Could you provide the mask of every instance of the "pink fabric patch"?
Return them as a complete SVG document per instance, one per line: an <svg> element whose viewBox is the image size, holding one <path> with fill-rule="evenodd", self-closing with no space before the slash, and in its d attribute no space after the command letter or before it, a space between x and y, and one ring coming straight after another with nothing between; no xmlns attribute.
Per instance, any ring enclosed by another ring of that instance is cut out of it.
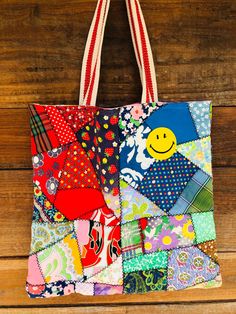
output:
<svg viewBox="0 0 236 314"><path fill-rule="evenodd" d="M43 277L39 267L37 258L36 254L32 255L31 255L28 260L28 270L27 282L33 285L40 285L45 284L45 281Z"/></svg>
<svg viewBox="0 0 236 314"><path fill-rule="evenodd" d="M75 232L76 230L77 239L79 239L79 240L80 250L82 246L87 244L89 241L89 235L88 237L89 231L89 225L88 221L82 220L78 220L74 223L76 224Z"/></svg>

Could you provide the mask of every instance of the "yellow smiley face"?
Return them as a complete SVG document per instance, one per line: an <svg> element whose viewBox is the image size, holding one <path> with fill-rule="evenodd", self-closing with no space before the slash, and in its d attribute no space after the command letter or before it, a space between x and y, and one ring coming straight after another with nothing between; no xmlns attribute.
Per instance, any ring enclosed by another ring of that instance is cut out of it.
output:
<svg viewBox="0 0 236 314"><path fill-rule="evenodd" d="M146 147L149 154L154 158L158 160L165 160L169 158L175 153L176 149L177 142L175 134L168 128L163 127L159 127L159 128L154 129L148 136L146 143Z"/></svg>

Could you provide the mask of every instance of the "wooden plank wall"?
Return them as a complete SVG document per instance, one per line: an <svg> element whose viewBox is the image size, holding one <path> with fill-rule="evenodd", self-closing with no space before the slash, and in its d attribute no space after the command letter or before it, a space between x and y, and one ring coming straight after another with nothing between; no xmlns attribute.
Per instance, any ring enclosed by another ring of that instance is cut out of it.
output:
<svg viewBox="0 0 236 314"><path fill-rule="evenodd" d="M154 313L236 313L236 179L236 79L235 75L236 65L236 0L140 0L149 30L157 72L159 94L160 100L193 100L210 99L214 100L213 123L213 151L215 203L215 213L218 241L223 278L223 288L206 291L198 289L178 292L154 293L142 296L87 297L76 295L46 300L30 300L24 291L30 236L30 224L32 209L31 161L30 156L27 104L31 102L54 104L77 104L81 63L86 37L96 3L94 0L0 0L0 167L0 276L1 280L0 293L0 314L33 313L113 313L142 313L146 311ZM124 0L113 0L108 20L103 52L101 80L99 91L98 102L108 106L122 105L135 102L140 98L141 92L139 77L129 33Z"/></svg>

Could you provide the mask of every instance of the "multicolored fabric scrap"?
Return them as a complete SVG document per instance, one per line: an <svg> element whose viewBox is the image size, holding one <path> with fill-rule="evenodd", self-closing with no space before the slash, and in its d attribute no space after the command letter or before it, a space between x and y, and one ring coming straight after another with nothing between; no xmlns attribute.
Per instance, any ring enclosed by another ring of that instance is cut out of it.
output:
<svg viewBox="0 0 236 314"><path fill-rule="evenodd" d="M144 293L153 291L219 287L221 280L215 241L216 237L213 213L213 203L210 130L211 122L211 103L204 102L134 104L121 108L109 109L94 107L30 105L34 193L34 201L31 245L26 290L31 298L59 296L75 293L86 295L103 295Z"/></svg>

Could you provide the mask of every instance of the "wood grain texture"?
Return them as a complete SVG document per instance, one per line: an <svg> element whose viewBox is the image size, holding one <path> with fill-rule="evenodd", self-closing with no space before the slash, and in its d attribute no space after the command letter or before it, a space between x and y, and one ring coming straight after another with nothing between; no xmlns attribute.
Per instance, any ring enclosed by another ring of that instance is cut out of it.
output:
<svg viewBox="0 0 236 314"><path fill-rule="evenodd" d="M231 314L235 314L236 310L236 302L228 302L230 303L222 302L223 303L216 302L205 304L203 303L199 304L163 305L165 304L153 305L119 305L115 307L109 306L100 306L96 307L92 306L76 307L63 307L44 308L22 308L18 309L10 308L0 309L0 314L64 314L125 314L142 313L146 312L156 314L174 314L178 313L185 314L197 314L201 313L212 314L220 314L224 313Z"/></svg>
<svg viewBox="0 0 236 314"><path fill-rule="evenodd" d="M57 313L67 314L94 313L126 314L147 312L158 313L236 313L236 213L235 209L236 197L236 46L236 1L229 0L140 0L149 32L157 74L159 98L164 101L171 101L212 99L214 104L212 137L213 149L215 207L215 216L218 246L223 277L223 285L220 289L154 293L138 296L85 297L80 295L42 300L30 300L24 290L27 268L27 256L30 243L30 229L32 213L32 178L29 135L30 135L27 105L32 102L51 104L78 104L80 72L85 42L97 0L0 0L0 11L0 177L0 274L3 284L0 288L0 314ZM97 103L106 106L119 106L135 102L141 98L141 84L133 50L124 1L112 0L105 36L102 59L102 69Z"/></svg>
<svg viewBox="0 0 236 314"><path fill-rule="evenodd" d="M0 288L0 304L5 306L24 305L36 305L68 304L72 305L76 304L83 305L116 304L120 304L124 303L128 304L157 303L171 303L209 301L207 302L214 301L235 300L236 292L235 277L236 279L236 253L223 253L219 255L221 268L223 279L223 284L220 288L210 289L206 291L205 289L196 289L184 290L175 292L171 291L164 291L139 295L125 295L103 296L97 296L91 297L74 294L69 296L44 299L29 299L24 289L27 272L27 263L26 259L10 259L0 260L0 276L4 284Z"/></svg>
<svg viewBox="0 0 236 314"><path fill-rule="evenodd" d="M30 141L29 115L27 109L1 109L0 112L0 168L31 168ZM236 120L236 107L230 107L224 108L220 107L214 107L213 112L212 142L213 146L213 164L216 166L228 166L226 165L235 166L236 164L236 134L235 130Z"/></svg>
<svg viewBox="0 0 236 314"><path fill-rule="evenodd" d="M97 0L40 0L2 0L0 8L0 71L1 75L0 88L0 107L24 107L28 102L65 103L78 103L78 95L80 72L84 46L95 6ZM194 0L190 2L186 0L142 0L141 2L150 36L157 73L159 94L161 100L213 99L217 104L226 105L236 105L235 77L236 41L235 35L236 17L236 3L232 0ZM133 51L125 6L125 1L113 0L107 23L102 61L102 72L99 93L98 103L125 105L137 101L141 94L139 75Z"/></svg>

